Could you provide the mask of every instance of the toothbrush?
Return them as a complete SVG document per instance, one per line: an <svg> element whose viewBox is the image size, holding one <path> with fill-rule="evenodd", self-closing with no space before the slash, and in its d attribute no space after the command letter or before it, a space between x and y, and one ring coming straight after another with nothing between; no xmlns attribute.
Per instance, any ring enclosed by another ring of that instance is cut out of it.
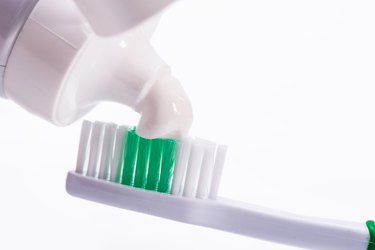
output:
<svg viewBox="0 0 375 250"><path fill-rule="evenodd" d="M375 250L375 222L370 220L365 223L356 223L306 217L261 207L218 197L218 190L224 164L227 147L203 139L189 138L180 141L168 139L158 139L150 140L139 137L133 128L108 123L83 121L76 170L68 173L66 184L66 188L69 194L85 199L117 207L177 221L222 230L228 232L308 249L332 250Z"/></svg>

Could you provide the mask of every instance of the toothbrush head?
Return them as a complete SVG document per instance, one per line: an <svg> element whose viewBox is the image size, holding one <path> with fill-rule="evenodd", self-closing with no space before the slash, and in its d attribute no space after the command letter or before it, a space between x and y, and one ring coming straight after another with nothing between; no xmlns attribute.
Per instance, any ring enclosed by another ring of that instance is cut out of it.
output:
<svg viewBox="0 0 375 250"><path fill-rule="evenodd" d="M178 140L161 138L155 139L143 138L136 134L136 129L125 126L119 126L109 123L84 121L82 126L81 137L78 155L76 173L85 176L115 183L120 185L168 194L193 198L209 199L216 199L224 163L227 147L206 140L189 138Z"/></svg>

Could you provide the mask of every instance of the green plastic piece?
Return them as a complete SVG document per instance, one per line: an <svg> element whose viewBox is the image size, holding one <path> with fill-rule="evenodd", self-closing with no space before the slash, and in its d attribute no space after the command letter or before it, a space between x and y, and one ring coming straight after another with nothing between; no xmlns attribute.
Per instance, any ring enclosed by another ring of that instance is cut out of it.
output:
<svg viewBox="0 0 375 250"><path fill-rule="evenodd" d="M135 129L128 131L127 138L126 142L123 143L125 143L124 148L126 148L125 153L123 156L124 158L123 170L121 183L125 185L133 186L134 183L135 169L136 166L138 153L139 137L135 132Z"/></svg>
<svg viewBox="0 0 375 250"><path fill-rule="evenodd" d="M146 139L139 137L138 153L136 167L135 174L134 187L143 188L143 190L146 186L148 168L149 168L150 151L151 147L151 140Z"/></svg>
<svg viewBox="0 0 375 250"><path fill-rule="evenodd" d="M166 193L170 193L172 179L175 163L177 147L177 142L173 140L163 140L163 151L162 156L161 171L159 184L158 188L158 192Z"/></svg>
<svg viewBox="0 0 375 250"><path fill-rule="evenodd" d="M151 148L149 164L146 187L147 190L157 191L158 187L161 170L161 158L163 150L163 141L160 139L153 139L151 143Z"/></svg>
<svg viewBox="0 0 375 250"><path fill-rule="evenodd" d="M367 250L375 250L375 222L370 220L366 222L367 228L368 228L370 237Z"/></svg>

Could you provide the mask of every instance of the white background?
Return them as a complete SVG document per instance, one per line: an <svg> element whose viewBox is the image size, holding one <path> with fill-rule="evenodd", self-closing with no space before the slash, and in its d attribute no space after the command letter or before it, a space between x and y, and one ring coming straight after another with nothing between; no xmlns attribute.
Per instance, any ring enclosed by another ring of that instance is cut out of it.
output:
<svg viewBox="0 0 375 250"><path fill-rule="evenodd" d="M196 118L190 134L228 144L230 148L220 192L221 196L302 214L354 221L364 221L375 217L374 181L375 165L375 1L317 0L313 1L271 0L254 1L240 0L186 0L178 3L166 12L153 39L153 43L158 51L173 68L174 74L181 80L193 103ZM9 101L0 99L0 249L201 249L288 249L292 248L148 216L69 197L64 190L66 172L74 169L79 135L80 122L65 128L58 128L29 114ZM104 120L135 125L138 116L126 107L108 103L100 106L86 117L92 120Z"/></svg>

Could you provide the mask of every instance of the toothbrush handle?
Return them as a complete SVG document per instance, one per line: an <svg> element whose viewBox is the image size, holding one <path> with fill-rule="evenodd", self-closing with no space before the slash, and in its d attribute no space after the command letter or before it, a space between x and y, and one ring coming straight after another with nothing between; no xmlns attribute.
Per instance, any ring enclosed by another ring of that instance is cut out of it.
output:
<svg viewBox="0 0 375 250"><path fill-rule="evenodd" d="M365 223L354 223L306 217L250 205L229 200L221 199L214 203L207 203L205 209L200 209L194 217L198 219L195 224L218 229L234 233L257 238L265 240L309 249L324 250L364 250L369 249L369 231Z"/></svg>
<svg viewBox="0 0 375 250"><path fill-rule="evenodd" d="M69 172L67 177L66 188L69 194L82 198L122 208L191 224L208 227L246 236L309 249L324 250L375 250L375 223L370 221L366 224L343 222L306 217L296 215L220 198L216 200L189 198L172 195L168 195L136 188L129 187L115 183L97 179L73 172Z"/></svg>

